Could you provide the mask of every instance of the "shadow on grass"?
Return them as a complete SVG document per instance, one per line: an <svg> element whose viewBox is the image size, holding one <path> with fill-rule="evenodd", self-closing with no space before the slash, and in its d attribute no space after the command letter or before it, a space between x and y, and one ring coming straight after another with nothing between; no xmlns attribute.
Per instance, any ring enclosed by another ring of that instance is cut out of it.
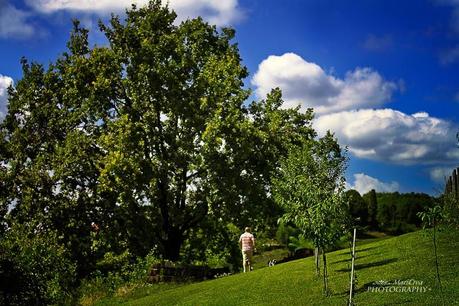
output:
<svg viewBox="0 0 459 306"><path fill-rule="evenodd" d="M355 270L360 270L373 267L386 265L395 262L399 260L396 258L391 258L393 259L388 259L380 261L368 263L366 264L356 264L354 267ZM337 272L350 272L350 268L346 268L344 269L334 270Z"/></svg>
<svg viewBox="0 0 459 306"><path fill-rule="evenodd" d="M362 293L368 291L368 288L372 286L374 286L375 282L376 281L372 281L372 282L365 283L362 287L358 287L360 288L354 290L353 293L354 297L357 294ZM349 288L348 290L340 292L335 294L339 296L341 295L345 295L345 294L349 295Z"/></svg>
<svg viewBox="0 0 459 306"><path fill-rule="evenodd" d="M371 234L367 232L357 232L357 240L374 239L380 238L383 236L376 236L373 234Z"/></svg>
<svg viewBox="0 0 459 306"><path fill-rule="evenodd" d="M369 247L365 248L357 249L354 251L357 253L371 250L376 249L378 248L376 247ZM345 249L345 251L340 253L335 254L338 256L349 255L350 253L349 249Z"/></svg>
<svg viewBox="0 0 459 306"><path fill-rule="evenodd" d="M356 253L361 252L372 250L378 248L376 247L368 247L366 248L358 249L357 248Z"/></svg>
<svg viewBox="0 0 459 306"><path fill-rule="evenodd" d="M333 264L334 264L346 262L351 262L351 258L348 252L349 257L348 259L344 259L332 262L330 263ZM367 257L370 257L370 255L367 255L363 256L356 256L356 260Z"/></svg>

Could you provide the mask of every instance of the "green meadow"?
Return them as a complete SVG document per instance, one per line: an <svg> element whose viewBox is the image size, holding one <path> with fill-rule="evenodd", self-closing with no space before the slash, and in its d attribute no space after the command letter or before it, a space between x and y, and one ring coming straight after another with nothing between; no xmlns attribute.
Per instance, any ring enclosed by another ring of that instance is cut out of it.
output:
<svg viewBox="0 0 459 306"><path fill-rule="evenodd" d="M329 253L327 258L329 267L331 294L324 297L322 290L322 279L314 275L314 261L312 257L280 264L273 267L259 268L250 273L233 275L213 280L190 284L170 284L150 285L132 290L120 290L115 297L99 301L98 305L114 305L118 304L133 305L347 305L349 291L350 257L348 248ZM355 263L357 286L354 298L355 305L443 305L459 305L459 238L457 230L444 231L439 234L438 246L443 299L436 278L431 231L424 230L387 239L366 243L362 241L356 248L357 259ZM385 282L386 286L374 284L381 281Z"/></svg>

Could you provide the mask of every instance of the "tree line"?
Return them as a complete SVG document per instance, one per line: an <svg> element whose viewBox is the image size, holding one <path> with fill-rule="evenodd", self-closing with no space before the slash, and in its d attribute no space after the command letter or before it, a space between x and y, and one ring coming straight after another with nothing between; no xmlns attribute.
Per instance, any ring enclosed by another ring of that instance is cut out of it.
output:
<svg viewBox="0 0 459 306"><path fill-rule="evenodd" d="M374 189L361 196L357 190L347 190L346 195L349 205L350 212L353 218L358 219L356 222L359 226L373 230L378 230L394 234L400 234L416 230L422 227L422 221L418 214L434 206L437 200L433 197L427 194L421 193L410 193L388 192L377 193Z"/></svg>

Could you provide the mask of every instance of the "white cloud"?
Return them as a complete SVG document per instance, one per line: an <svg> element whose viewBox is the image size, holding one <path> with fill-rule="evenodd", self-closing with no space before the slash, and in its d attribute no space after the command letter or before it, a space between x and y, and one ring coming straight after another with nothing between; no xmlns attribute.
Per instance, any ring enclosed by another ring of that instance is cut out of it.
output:
<svg viewBox="0 0 459 306"><path fill-rule="evenodd" d="M441 183L445 183L446 179L450 176L451 176L453 169L453 167L436 167L429 169L429 173L430 177L434 182Z"/></svg>
<svg viewBox="0 0 459 306"><path fill-rule="evenodd" d="M225 25L238 20L242 15L238 5L238 0L171 0L162 2L168 2L171 8L177 12L179 20L201 16L212 24ZM100 14L104 14L112 12L119 12L130 7L133 2L140 7L150 2L147 0L59 0L28 0L29 5L41 12L48 13L64 10L86 12L92 12Z"/></svg>
<svg viewBox="0 0 459 306"><path fill-rule="evenodd" d="M321 116L315 120L314 125L319 134L323 134L328 130L334 132L341 144L349 146L349 151L357 157L402 164L410 164L419 163L424 164L441 163L457 161L459 157L459 151L456 147L455 135L458 127L448 121L433 117L426 113L422 112L409 115L392 109L366 110L347 111Z"/></svg>
<svg viewBox="0 0 459 306"><path fill-rule="evenodd" d="M390 182L383 182L373 177L367 175L363 173L354 174L354 183L351 185L347 183L347 189L354 189L358 191L362 195L368 192L373 189L378 192L393 192L398 191L400 187L398 183L394 181Z"/></svg>
<svg viewBox="0 0 459 306"><path fill-rule="evenodd" d="M170 0L170 5L177 13L179 19L184 19L201 16L212 24L221 25L227 25L239 20L243 17L243 13L238 5L238 0L221 0L217 1L211 0Z"/></svg>
<svg viewBox="0 0 459 306"><path fill-rule="evenodd" d="M13 79L7 76L4 76L0 74L0 122L4 117L6 113L7 107L7 89L12 83L13 85Z"/></svg>
<svg viewBox="0 0 459 306"><path fill-rule="evenodd" d="M0 1L0 38L26 38L32 36L35 32L33 25L28 24L27 20L30 14L16 8L5 1Z"/></svg>
<svg viewBox="0 0 459 306"><path fill-rule="evenodd" d="M292 53L287 53L280 56L270 56L261 62L252 80L252 84L256 87L256 92L259 98L263 98L272 88L278 87L282 89L285 107L294 107L301 105L302 109L313 107L316 114L322 114L352 109L374 107L379 106L390 100L394 92L398 87L395 83L384 80L379 73L369 68L357 68L353 71L347 72L344 79L340 79L324 71L319 65L305 60L296 54Z"/></svg>

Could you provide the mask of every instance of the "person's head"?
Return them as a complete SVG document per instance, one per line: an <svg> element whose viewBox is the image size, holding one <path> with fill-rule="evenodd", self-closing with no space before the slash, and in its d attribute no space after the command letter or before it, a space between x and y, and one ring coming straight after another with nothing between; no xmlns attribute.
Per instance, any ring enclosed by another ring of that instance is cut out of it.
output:
<svg viewBox="0 0 459 306"><path fill-rule="evenodd" d="M251 233L249 232L251 232L251 228L249 227L245 227L245 232Z"/></svg>

